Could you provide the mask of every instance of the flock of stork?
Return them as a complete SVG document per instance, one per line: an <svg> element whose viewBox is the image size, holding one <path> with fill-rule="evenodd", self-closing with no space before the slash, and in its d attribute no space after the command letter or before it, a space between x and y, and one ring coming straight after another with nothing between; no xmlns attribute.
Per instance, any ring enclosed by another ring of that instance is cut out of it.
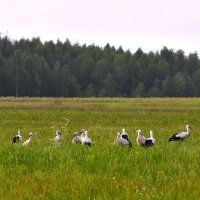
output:
<svg viewBox="0 0 200 200"><path fill-rule="evenodd" d="M83 129L78 133L79 132L75 132L73 136L72 143L77 144L81 144L87 146L91 146L93 142L92 141L90 137L89 139L88 132L88 131L84 129ZM139 146L148 147L150 147L154 145L155 143L155 139L153 136L153 131L150 131L150 136L151 137L147 138L143 135L142 134L141 129L137 130L137 136L136 141ZM129 137L125 130L125 128L123 128L122 131L122 133L118 132L117 135L115 142L116 143L121 146L125 146L132 147L132 143L130 142ZM186 125L186 132L180 132L173 135L169 138L169 142L174 141L182 141L186 138L190 136L191 132L191 128L192 129L190 125ZM62 133L58 130L57 129L55 137L53 139L55 142L60 143L62 142L63 138ZM21 142L23 138L22 137L20 130L18 130L18 134L12 138L12 143L17 143ZM31 145L33 141L33 133L31 132L30 131L28 139L23 142L22 145L25 146Z"/></svg>

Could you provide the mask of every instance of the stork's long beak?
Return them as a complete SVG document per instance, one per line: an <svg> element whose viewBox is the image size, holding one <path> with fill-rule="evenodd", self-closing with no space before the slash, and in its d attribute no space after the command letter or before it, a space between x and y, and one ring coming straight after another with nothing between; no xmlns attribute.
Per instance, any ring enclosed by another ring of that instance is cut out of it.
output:
<svg viewBox="0 0 200 200"><path fill-rule="evenodd" d="M62 134L59 130L57 133L61 135L62 135Z"/></svg>
<svg viewBox="0 0 200 200"><path fill-rule="evenodd" d="M82 129L79 133L79 135L85 133L85 129Z"/></svg>

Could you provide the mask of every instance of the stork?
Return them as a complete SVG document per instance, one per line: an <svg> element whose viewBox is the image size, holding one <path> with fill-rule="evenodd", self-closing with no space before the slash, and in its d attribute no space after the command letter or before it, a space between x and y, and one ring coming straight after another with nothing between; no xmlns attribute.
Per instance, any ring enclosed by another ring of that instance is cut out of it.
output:
<svg viewBox="0 0 200 200"><path fill-rule="evenodd" d="M80 133L81 133L81 141L82 145L89 146L93 145L92 144L92 140L88 137L88 131L84 129L82 129Z"/></svg>
<svg viewBox="0 0 200 200"><path fill-rule="evenodd" d="M122 130L122 132L121 137L129 141L129 137L124 127Z"/></svg>
<svg viewBox="0 0 200 200"><path fill-rule="evenodd" d="M54 137L54 141L60 143L61 142L63 138L62 137L62 133L58 130L56 130L56 136Z"/></svg>
<svg viewBox="0 0 200 200"><path fill-rule="evenodd" d="M147 147L153 146L155 143L155 138L153 136L153 131L150 131L150 137L145 140L144 146Z"/></svg>
<svg viewBox="0 0 200 200"><path fill-rule="evenodd" d="M33 141L32 140L33 133L31 131L29 134L29 138L25 141L24 141L22 145L24 146L28 146L32 144Z"/></svg>
<svg viewBox="0 0 200 200"><path fill-rule="evenodd" d="M137 139L136 137L136 141L139 146L145 146L146 137L143 135L142 134L140 129L136 131L138 134Z"/></svg>
<svg viewBox="0 0 200 200"><path fill-rule="evenodd" d="M77 144L81 144L81 137L80 137L78 132L75 132L73 136L72 143Z"/></svg>
<svg viewBox="0 0 200 200"><path fill-rule="evenodd" d="M121 135L119 131L117 134L117 135L116 141L118 144L119 145L123 146L127 146L131 147L132 145L132 144L129 140L127 136L127 139L122 137L123 136L123 132Z"/></svg>
<svg viewBox="0 0 200 200"><path fill-rule="evenodd" d="M185 138L189 137L191 134L190 130L192 129L190 125L186 125L186 132L180 132L173 135L171 136L173 137L169 138L169 142L174 141L181 141L185 140Z"/></svg>
<svg viewBox="0 0 200 200"><path fill-rule="evenodd" d="M18 129L18 134L17 135L13 137L12 142L13 143L20 143L18 142L22 141L22 139L23 139L21 135L21 131L19 130Z"/></svg>

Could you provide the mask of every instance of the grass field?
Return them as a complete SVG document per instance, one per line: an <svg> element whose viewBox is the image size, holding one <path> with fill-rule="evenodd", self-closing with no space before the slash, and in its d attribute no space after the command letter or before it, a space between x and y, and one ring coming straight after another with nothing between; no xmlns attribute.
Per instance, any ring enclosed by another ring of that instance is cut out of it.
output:
<svg viewBox="0 0 200 200"><path fill-rule="evenodd" d="M200 127L200 99L196 98L167 99L155 98L137 99L115 98L73 98L69 99L63 98L0 98L0 199L68 199L94 199L98 200L117 199L167 199L189 199L193 200L200 199ZM75 145L71 143L72 136L75 131L79 131L83 128L87 129L95 144L90 148L79 145ZM140 129L148 137L150 129L154 131L156 142L154 147L146 149L136 145L136 129ZM30 147L24 147L20 144L15 145L11 144L11 137L16 135L19 128L26 139L31 130L34 134L34 144ZM124 126L133 144L133 148L119 147L113 143L117 132L121 131ZM185 131L185 124L190 124L193 129L192 135L186 140L182 142L168 142L168 138L173 134L179 131ZM58 128L64 135L64 140L61 145L55 145L51 139Z"/></svg>

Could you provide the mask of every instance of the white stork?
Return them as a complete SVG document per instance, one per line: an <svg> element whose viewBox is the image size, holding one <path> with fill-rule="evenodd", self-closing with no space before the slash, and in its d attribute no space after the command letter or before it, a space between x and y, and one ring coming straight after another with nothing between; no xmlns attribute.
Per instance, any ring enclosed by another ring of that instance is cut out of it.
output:
<svg viewBox="0 0 200 200"><path fill-rule="evenodd" d="M129 140L128 138L121 137L123 136L123 132L121 135L120 132L118 132L117 135L116 141L118 144L119 145L123 146L127 146L131 147L132 145L132 144Z"/></svg>
<svg viewBox="0 0 200 200"><path fill-rule="evenodd" d="M155 138L153 136L153 131L150 131L150 137L145 140L145 142L144 146L147 147L153 146L155 143Z"/></svg>
<svg viewBox="0 0 200 200"><path fill-rule="evenodd" d="M12 142L13 143L20 143L18 142L22 141L22 139L23 139L21 135L21 131L19 130L18 129L18 134L17 135L13 137Z"/></svg>
<svg viewBox="0 0 200 200"><path fill-rule="evenodd" d="M29 134L29 138L25 141L24 141L22 145L24 146L28 146L32 144L33 141L32 140L33 133L31 131Z"/></svg>
<svg viewBox="0 0 200 200"><path fill-rule="evenodd" d="M129 141L129 137L124 127L122 130L122 132L121 137Z"/></svg>
<svg viewBox="0 0 200 200"><path fill-rule="evenodd" d="M181 132L174 134L170 139L169 137L169 142L174 141L182 141L186 138L190 136L191 132L189 131L192 129L190 125L186 125L186 132Z"/></svg>
<svg viewBox="0 0 200 200"><path fill-rule="evenodd" d="M137 139L136 137L136 141L139 146L145 146L146 137L143 135L142 134L140 129L136 131L138 134Z"/></svg>
<svg viewBox="0 0 200 200"><path fill-rule="evenodd" d="M93 145L92 144L92 140L88 137L88 131L84 129L82 129L80 133L81 133L81 141L82 145L89 146Z"/></svg>
<svg viewBox="0 0 200 200"><path fill-rule="evenodd" d="M61 142L63 138L62 137L62 133L58 130L56 130L56 136L54 137L54 141L57 142L61 143L59 142Z"/></svg>
<svg viewBox="0 0 200 200"><path fill-rule="evenodd" d="M81 137L80 137L78 132L75 132L73 136L72 143L77 144L81 144Z"/></svg>

